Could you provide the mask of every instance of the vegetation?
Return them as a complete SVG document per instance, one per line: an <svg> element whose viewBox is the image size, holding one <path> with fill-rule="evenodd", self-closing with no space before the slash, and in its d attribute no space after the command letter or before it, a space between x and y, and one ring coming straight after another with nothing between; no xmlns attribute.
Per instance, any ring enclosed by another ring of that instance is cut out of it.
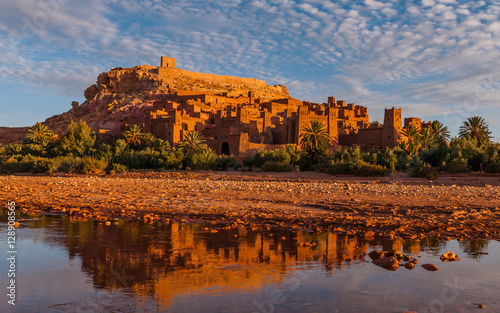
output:
<svg viewBox="0 0 500 313"><path fill-rule="evenodd" d="M46 146L54 139L54 133L45 125L39 122L38 122L30 128L28 132L28 134L26 138L28 142L45 147Z"/></svg>
<svg viewBox="0 0 500 313"><path fill-rule="evenodd" d="M304 126L301 132L299 140L302 150L306 152L311 164L315 164L318 163L320 156L324 154L330 142L330 137L326 128L324 124L320 121L316 120L312 120L309 125Z"/></svg>
<svg viewBox="0 0 500 313"><path fill-rule="evenodd" d="M486 143L490 141L491 137L491 131L489 131L489 126L483 118L478 116L474 116L467 119L460 128L459 135L460 138L475 139L480 143Z"/></svg>
<svg viewBox="0 0 500 313"><path fill-rule="evenodd" d="M32 127L23 143L0 147L0 173L26 172L51 174L59 172L101 175L107 173L120 173L137 170L179 170L183 169L204 170L251 170L259 168L263 171L281 172L288 171L318 171L336 175L344 174L369 176L374 175L386 175L395 171L408 171L412 176L436 179L440 172L459 173L474 172L500 173L500 145L490 141L491 133L483 118L473 117L466 120L460 131L459 137L451 138L447 127L436 120L423 130L411 125L403 130L402 135L405 140L395 149L386 149L364 153L359 147L339 148L332 151L327 151L330 139L324 125L318 121L313 121L303 129L300 138L301 150L295 145L289 145L273 150L259 149L241 163L233 156L217 155L214 150L208 147L201 133L194 131L186 132L183 141L174 146L150 133L143 133L141 126L133 125L119 137L107 143L98 142L96 135L85 122L71 122L64 136L58 137L43 124L37 123Z"/></svg>

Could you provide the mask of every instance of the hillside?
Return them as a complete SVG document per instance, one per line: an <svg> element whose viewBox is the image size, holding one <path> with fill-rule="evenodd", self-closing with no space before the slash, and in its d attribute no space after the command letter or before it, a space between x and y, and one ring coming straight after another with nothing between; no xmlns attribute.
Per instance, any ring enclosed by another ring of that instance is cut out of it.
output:
<svg viewBox="0 0 500 313"><path fill-rule="evenodd" d="M131 68L114 68L99 75L95 84L86 89L84 93L86 101L81 104L73 102L72 109L62 114L53 116L45 120L45 124L58 134L63 134L71 121L83 120L94 130L104 129L113 134L117 134L123 124L131 124L143 117L154 101L161 101L176 93L189 91L196 92L230 93L236 96L240 95L247 95L249 91L253 91L256 96L264 101L274 99L291 98L286 87L281 85L272 86L268 85L264 81L252 78L244 78L203 73L187 71L182 69L152 66L148 65L142 65ZM2 128L0 132L0 144L8 144L22 140L28 128Z"/></svg>

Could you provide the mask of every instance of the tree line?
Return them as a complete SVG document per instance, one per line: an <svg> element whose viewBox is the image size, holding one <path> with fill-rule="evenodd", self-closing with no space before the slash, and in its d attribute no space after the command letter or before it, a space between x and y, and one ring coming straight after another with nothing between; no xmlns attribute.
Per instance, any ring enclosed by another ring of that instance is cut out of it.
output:
<svg viewBox="0 0 500 313"><path fill-rule="evenodd" d="M331 149L331 139L322 121L313 120L301 130L299 145L288 145L283 148L274 150L259 149L241 162L233 156L218 155L206 143L201 133L196 131L186 132L182 141L174 146L150 133L144 133L140 125L132 125L120 136L107 143L98 141L95 132L83 121L70 123L66 132L62 138L57 137L44 123L37 123L30 128L23 143L0 147L0 172L5 173L25 172L54 174L58 172L92 174L118 173L141 169L164 170L176 170L187 169L200 170L259 169L263 171L322 171L334 175L345 174L368 175L385 175L395 171L410 171L411 175L433 179L441 172L463 173L473 171L479 171L496 173L500 172L500 145L492 142L491 132L487 123L483 118L475 116L467 119L460 128L458 136L451 138L448 128L438 121L434 121L427 127L420 129L411 124L402 130L401 135L403 139L395 149L387 148L375 151L363 151L358 147L341 148Z"/></svg>

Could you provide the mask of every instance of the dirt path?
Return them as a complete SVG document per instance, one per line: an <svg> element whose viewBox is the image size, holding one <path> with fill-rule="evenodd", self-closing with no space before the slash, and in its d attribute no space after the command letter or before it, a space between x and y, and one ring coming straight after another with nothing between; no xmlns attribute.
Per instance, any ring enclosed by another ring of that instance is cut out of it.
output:
<svg viewBox="0 0 500 313"><path fill-rule="evenodd" d="M365 178L351 177L335 177L318 173L283 173L277 174L229 172L165 172L161 173L138 173L101 177L79 176L0 176L0 200L6 207L7 201L15 201L17 208L26 213L50 213L67 214L74 219L91 218L105 222L115 219L141 219L147 222L162 221L169 219L192 221L206 220L222 228L242 226L261 228L274 227L288 227L297 229L328 230L342 234L412 238L429 235L446 238L479 238L500 239L500 176L445 176L431 182L424 179L410 178L403 174L394 174L390 177Z"/></svg>

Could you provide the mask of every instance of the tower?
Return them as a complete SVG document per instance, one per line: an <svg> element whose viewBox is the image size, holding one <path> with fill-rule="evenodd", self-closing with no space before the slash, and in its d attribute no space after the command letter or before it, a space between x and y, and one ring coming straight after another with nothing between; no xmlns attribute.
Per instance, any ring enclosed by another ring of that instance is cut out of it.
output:
<svg viewBox="0 0 500 313"><path fill-rule="evenodd" d="M399 134L402 129L402 120L401 115L402 109L395 109L394 107L391 109L385 109L383 129L382 138L382 147L388 147L393 148L397 146L399 137Z"/></svg>
<svg viewBox="0 0 500 313"><path fill-rule="evenodd" d="M161 67L174 68L176 68L176 60L175 58L171 58L164 56L162 56L161 59Z"/></svg>

